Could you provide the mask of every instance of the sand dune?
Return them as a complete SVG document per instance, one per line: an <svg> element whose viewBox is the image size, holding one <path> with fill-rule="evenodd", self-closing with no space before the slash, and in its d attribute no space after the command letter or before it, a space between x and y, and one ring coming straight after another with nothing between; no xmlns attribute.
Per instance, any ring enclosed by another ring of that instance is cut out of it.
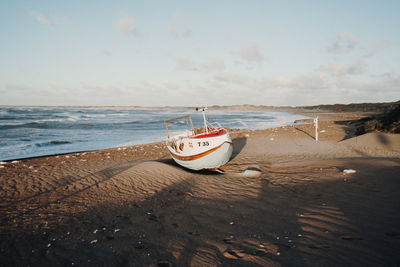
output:
<svg viewBox="0 0 400 267"><path fill-rule="evenodd" d="M207 171L195 172L181 168L171 160L162 143L25 160L14 163L6 162L0 170L0 214L1 224L0 261L2 265L58 266L62 265L105 266L289 266L353 265L357 266L398 265L400 244L400 203L398 199L400 164L400 136L376 133L349 138L346 124L334 122L352 119L351 114L320 114L321 124L320 142L314 142L312 125L300 125L260 131L238 131L232 133L235 148L231 161L224 167L226 171L255 170L251 176L233 172L224 174ZM351 174L344 174L345 169L356 170Z"/></svg>

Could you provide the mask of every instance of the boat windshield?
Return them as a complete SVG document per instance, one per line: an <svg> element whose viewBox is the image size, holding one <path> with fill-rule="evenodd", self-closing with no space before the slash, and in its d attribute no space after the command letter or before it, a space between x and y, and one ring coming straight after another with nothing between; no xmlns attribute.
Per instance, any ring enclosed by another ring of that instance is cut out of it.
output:
<svg viewBox="0 0 400 267"><path fill-rule="evenodd" d="M194 134L194 129L192 119L190 116L181 116L183 117L179 117L171 119L165 121L165 126L167 134L168 139L173 136L189 136Z"/></svg>

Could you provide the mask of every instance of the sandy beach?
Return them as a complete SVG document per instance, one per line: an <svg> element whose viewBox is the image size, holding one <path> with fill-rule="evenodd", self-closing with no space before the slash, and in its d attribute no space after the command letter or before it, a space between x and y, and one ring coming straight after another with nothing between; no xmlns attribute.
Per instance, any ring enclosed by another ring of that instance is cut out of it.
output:
<svg viewBox="0 0 400 267"><path fill-rule="evenodd" d="M189 171L175 164L163 143L158 143L5 162L0 164L0 266L341 266L395 266L400 264L400 135L377 133L370 133L356 137L348 122L363 115L352 113L319 113L320 122L319 143L314 140L314 129L312 125L297 125L265 130L247 130L233 131L234 152L231 161L223 168L228 172L224 174L208 171Z"/></svg>

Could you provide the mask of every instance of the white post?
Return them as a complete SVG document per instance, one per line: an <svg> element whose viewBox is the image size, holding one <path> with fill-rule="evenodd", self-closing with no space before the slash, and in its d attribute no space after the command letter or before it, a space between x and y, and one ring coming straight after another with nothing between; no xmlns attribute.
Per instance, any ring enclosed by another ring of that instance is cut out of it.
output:
<svg viewBox="0 0 400 267"><path fill-rule="evenodd" d="M318 141L318 116L314 119L315 131L315 140Z"/></svg>

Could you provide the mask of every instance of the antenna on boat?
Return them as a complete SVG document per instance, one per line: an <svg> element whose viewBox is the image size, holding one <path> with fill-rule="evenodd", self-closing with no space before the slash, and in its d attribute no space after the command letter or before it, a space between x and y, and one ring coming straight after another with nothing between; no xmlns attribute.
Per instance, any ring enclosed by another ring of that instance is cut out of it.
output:
<svg viewBox="0 0 400 267"><path fill-rule="evenodd" d="M207 122L206 119L205 114L205 110L207 110L207 107L201 106L203 107L196 107L196 111L202 111L203 118L204 122L204 129L207 134L208 132Z"/></svg>

